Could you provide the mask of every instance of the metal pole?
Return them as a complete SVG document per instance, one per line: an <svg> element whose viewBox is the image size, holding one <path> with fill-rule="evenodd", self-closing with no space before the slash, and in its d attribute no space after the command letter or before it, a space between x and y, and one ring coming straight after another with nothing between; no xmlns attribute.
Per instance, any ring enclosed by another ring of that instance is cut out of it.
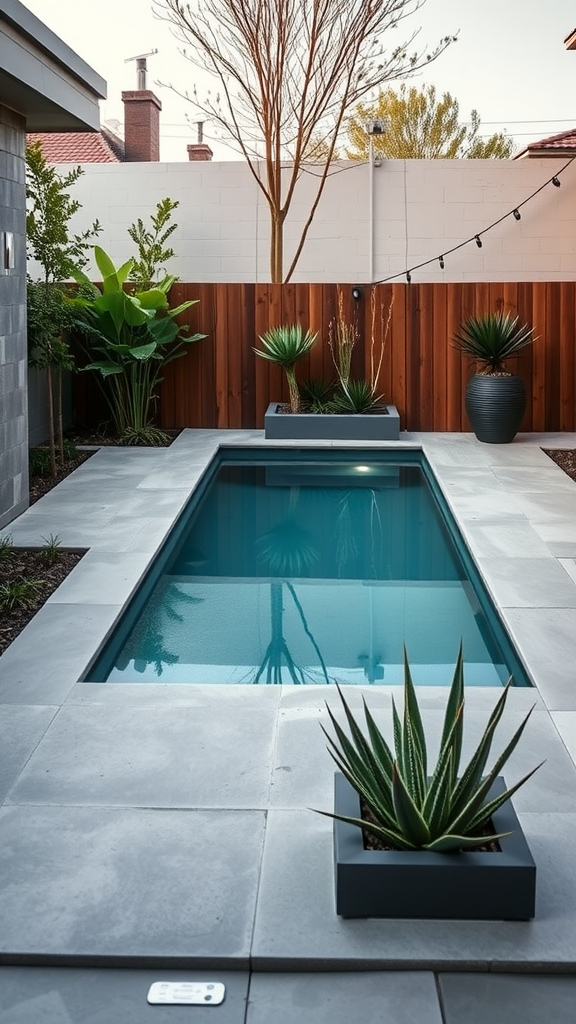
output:
<svg viewBox="0 0 576 1024"><path fill-rule="evenodd" d="M369 211L368 215L369 219L369 223L368 227L369 231L368 239L369 253L368 277L371 284L374 280L374 148L373 135L369 134Z"/></svg>

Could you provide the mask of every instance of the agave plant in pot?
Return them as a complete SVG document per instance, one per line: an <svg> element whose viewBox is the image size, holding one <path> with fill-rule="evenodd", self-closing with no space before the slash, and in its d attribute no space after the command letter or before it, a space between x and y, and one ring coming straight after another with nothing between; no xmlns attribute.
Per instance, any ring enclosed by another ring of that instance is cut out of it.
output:
<svg viewBox="0 0 576 1024"><path fill-rule="evenodd" d="M500 773L522 736L530 711L490 769L486 770L494 734L504 710L510 683L500 695L477 747L464 770L460 769L463 734L464 684L463 657L460 649L448 698L437 764L432 770L428 768L426 736L408 662L405 656L404 713L402 720L392 700L393 753L364 701L366 732L360 727L340 689L340 696L349 732L341 726L329 706L328 711L336 738L325 729L331 755L340 771L335 776L335 812L321 812L334 819L336 911L344 917L498 919L528 919L534 916L536 868L509 797L540 767L539 765L508 789Z"/></svg>
<svg viewBox="0 0 576 1024"><path fill-rule="evenodd" d="M487 443L507 443L513 440L521 424L526 402L525 387L522 378L506 369L505 362L534 341L534 328L519 322L519 316L514 317L501 311L494 313L471 317L464 321L454 338L455 346L464 354L469 356L481 365L480 371L470 378L466 392L466 410L477 439Z"/></svg>

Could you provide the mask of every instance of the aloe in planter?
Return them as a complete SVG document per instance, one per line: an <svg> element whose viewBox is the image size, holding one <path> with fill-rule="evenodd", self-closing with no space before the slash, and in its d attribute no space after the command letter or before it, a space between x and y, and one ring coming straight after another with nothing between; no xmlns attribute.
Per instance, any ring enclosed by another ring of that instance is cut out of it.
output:
<svg viewBox="0 0 576 1024"><path fill-rule="evenodd" d="M300 410L300 396L294 368L297 362L310 351L317 337L317 333L313 333L308 329L304 335L301 325L293 325L272 327L259 338L266 350L252 348L256 354L284 368L288 384L290 399L291 412L297 414Z"/></svg>
<svg viewBox="0 0 576 1024"><path fill-rule="evenodd" d="M367 819L320 812L363 829L394 850L422 850L444 852L468 849L500 839L503 834L486 835L483 831L493 815L534 773L539 765L511 787L492 799L486 799L496 779L518 743L531 713L527 715L489 772L485 773L495 731L504 711L510 683L502 692L479 743L465 770L460 770L463 729L464 694L463 657L460 649L447 704L438 762L432 771L428 765L426 741L421 716L408 662L405 655L404 713L402 721L392 701L394 755L364 701L367 733L362 732L340 689L340 696L350 732L349 737L328 706L328 712L336 734L335 741L325 729L330 753L340 770L359 795L368 812Z"/></svg>
<svg viewBox="0 0 576 1024"><path fill-rule="evenodd" d="M528 325L519 323L519 317L499 312L467 318L454 338L455 346L464 354L469 356L481 365L480 372L473 375L467 384L466 399L466 410L478 440L489 443L507 443L512 441L520 426L525 407L525 388L522 379L506 370L505 362L534 341L534 329Z"/></svg>
<svg viewBox="0 0 576 1024"><path fill-rule="evenodd" d="M161 372L168 363L186 354L186 345L206 336L202 334L187 335L188 327L176 325L175 318L199 300L185 302L175 308L170 309L167 296L176 278L170 275L150 289L129 294L124 288L133 266L131 259L117 269L108 255L100 247L94 246L95 260L103 278L101 289L91 283L84 273L78 272L75 277L85 293L72 301L76 312L75 327L87 341L89 357L97 356L83 370L97 372L106 384L105 393L118 434L129 443L154 443L163 440L164 435L151 425L153 404L157 387L162 380Z"/></svg>

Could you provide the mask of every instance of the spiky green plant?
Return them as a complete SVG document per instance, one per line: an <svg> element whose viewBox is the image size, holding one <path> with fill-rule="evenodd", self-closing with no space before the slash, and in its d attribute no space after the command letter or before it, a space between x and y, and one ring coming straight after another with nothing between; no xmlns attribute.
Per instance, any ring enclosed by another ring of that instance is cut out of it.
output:
<svg viewBox="0 0 576 1024"><path fill-rule="evenodd" d="M490 821L492 814L538 769L539 765L497 798L487 800L492 784L514 750L530 716L530 711L488 773L484 774L495 731L504 710L510 683L504 689L491 715L483 735L467 767L461 773L460 766L463 729L464 689L463 655L460 647L446 709L439 756L435 769L428 775L426 742L418 703L406 654L405 659L404 716L402 722L393 701L392 709L395 752L394 756L364 701L364 710L368 734L362 732L339 688L339 692L350 732L350 739L328 706L328 711L337 739L333 739L323 726L332 758L359 795L369 812L368 819L327 814L357 826L381 840L385 845L398 850L422 849L440 852L461 850L498 840L502 835L485 835L480 832Z"/></svg>
<svg viewBox="0 0 576 1024"><path fill-rule="evenodd" d="M369 382L365 380L357 380L350 378L346 384L342 383L342 389L334 395L333 404L336 412L357 414L370 412L376 409L382 401L383 397L377 393Z"/></svg>
<svg viewBox="0 0 576 1024"><path fill-rule="evenodd" d="M0 564L9 560L13 551L13 544L12 535L7 535L0 538Z"/></svg>
<svg viewBox="0 0 576 1024"><path fill-rule="evenodd" d="M42 537L42 539L45 543L40 552L40 555L43 561L48 565L54 565L59 559L62 552L61 549L61 543L58 535L53 535L52 533L47 537Z"/></svg>
<svg viewBox="0 0 576 1024"><path fill-rule="evenodd" d="M519 316L514 317L501 312L470 317L464 321L454 338L455 347L481 364L483 374L507 374L504 365L505 361L514 356L522 349L534 341L534 328L526 324L519 324Z"/></svg>
<svg viewBox="0 0 576 1024"><path fill-rule="evenodd" d="M23 577L19 577L13 581L0 585L0 610L12 611L13 610L29 610L35 607L39 589L43 586L44 581L36 579L34 580L28 580Z"/></svg>
<svg viewBox="0 0 576 1024"><path fill-rule="evenodd" d="M334 412L333 401L336 385L333 381L326 382L318 378L309 378L300 384L300 392L306 411L320 414Z"/></svg>
<svg viewBox="0 0 576 1024"><path fill-rule="evenodd" d="M304 335L300 324L272 327L259 338L266 351L254 347L253 351L258 355L282 367L286 375L289 390L291 413L298 413L300 409L300 396L294 368L296 363L309 352L317 337L317 332L313 333L308 329Z"/></svg>

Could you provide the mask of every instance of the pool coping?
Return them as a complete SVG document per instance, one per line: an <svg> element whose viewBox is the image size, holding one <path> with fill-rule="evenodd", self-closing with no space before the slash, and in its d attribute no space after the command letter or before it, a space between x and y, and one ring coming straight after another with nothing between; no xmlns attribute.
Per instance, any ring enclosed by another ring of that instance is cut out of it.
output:
<svg viewBox="0 0 576 1024"><path fill-rule="evenodd" d="M62 728L67 716L88 723L91 708L106 708L111 716L164 707L167 715L198 707L235 710L238 694L222 694L222 687L131 686L76 683L97 645L109 633L195 483L202 477L218 447L358 449L359 444L266 441L258 431L184 431L169 450L102 449L67 480L1 532L12 534L15 544L30 544L54 532L64 545L90 549L74 571L0 659L0 707L8 722L17 709L42 717L46 729L30 743L4 798L2 815L20 830L28 820L70 828L83 817L75 804L17 796L37 778L42 758L51 759L51 730ZM361 444L362 449L422 449L469 546L472 557L507 626L537 691L515 691L511 707L522 711L535 696L541 724L567 790L574 791L573 763L576 755L576 688L572 687L576 657L576 538L576 486L539 448L576 447L576 435L521 435L512 446L481 445L472 435L404 434L400 442ZM271 863L283 859L287 822L298 821L298 847L307 836L316 849L320 825L303 807L264 801L251 808L240 805L238 815L253 814L255 827L264 814L261 869L256 882L254 916L237 952L215 957L222 967L264 969L392 969L576 971L576 897L565 898L560 934L569 929L563 954L547 936L551 920L526 926L530 941L520 950L505 939L476 943L475 949L448 924L443 950L424 953L432 933L422 923L410 922L392 948L385 941L378 950L366 939L382 933L374 921L366 922L364 936L334 926L323 870L318 877L326 944L318 956L293 934L280 943L270 923L278 919L280 896L270 888ZM568 833L576 834L576 818L568 802L552 803L527 806L520 820L532 825L537 843L542 844L542 821L556 856ZM258 697L271 717L316 713L317 686L295 695L292 687ZM86 962L86 953L11 947L3 942L0 929L0 962ZM150 955L125 953L112 962L150 962ZM473 713L486 707L486 696L478 693L467 701ZM94 816L115 821L116 810L100 805ZM575 871L560 858L564 880ZM372 698L382 705L389 697L371 691ZM175 953L169 959L172 964L191 960ZM294 869L286 864L282 874L293 881ZM500 546L515 543L519 542L508 557ZM544 936L534 946L533 929ZM309 876L318 871L315 853ZM205 962L195 953L192 964ZM99 958L92 948L89 963ZM253 690L249 707L256 708Z"/></svg>

